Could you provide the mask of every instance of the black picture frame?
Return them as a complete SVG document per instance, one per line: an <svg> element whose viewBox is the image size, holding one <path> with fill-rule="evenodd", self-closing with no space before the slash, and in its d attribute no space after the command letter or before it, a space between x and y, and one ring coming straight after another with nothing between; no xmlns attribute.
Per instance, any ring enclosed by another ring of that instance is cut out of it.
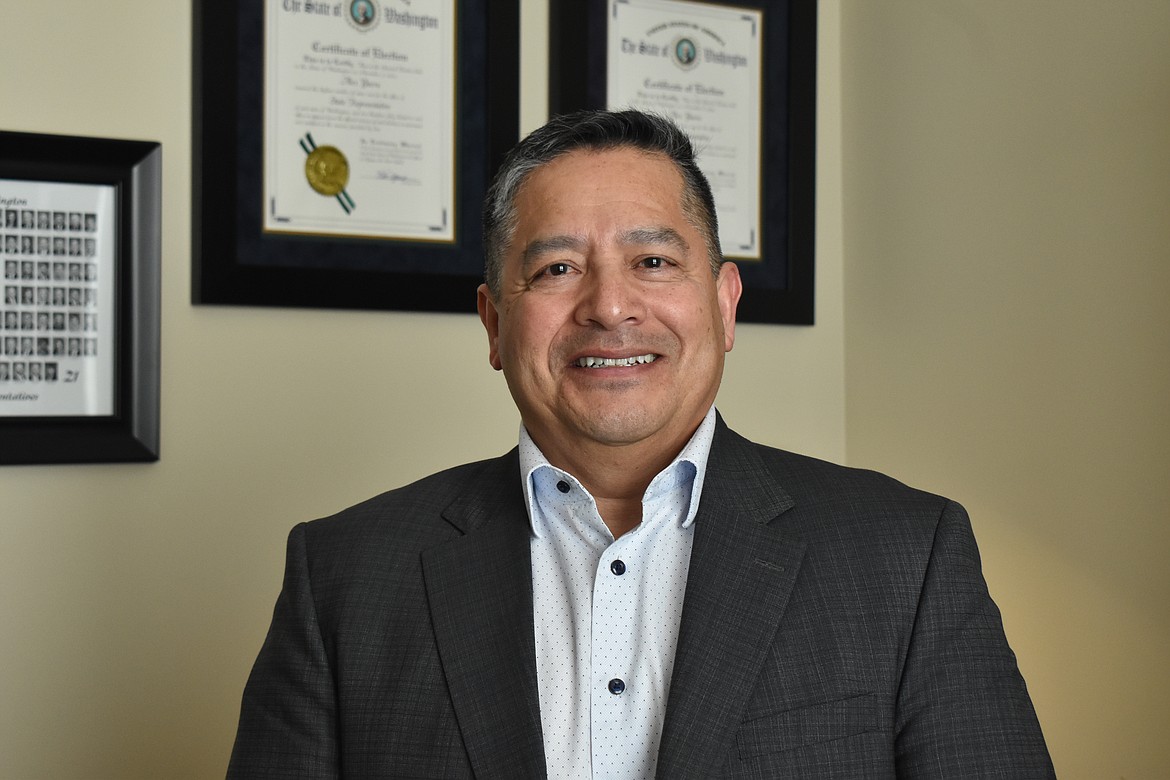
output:
<svg viewBox="0 0 1170 780"><path fill-rule="evenodd" d="M764 225L762 262L738 262L745 287L736 318L742 322L802 325L814 325L815 246L816 29L817 0L701 0L706 4L759 9L764 12L762 115L764 119L762 195ZM549 32L550 44L549 103L551 115L606 106L606 29L609 0L550 0Z"/></svg>
<svg viewBox="0 0 1170 780"><path fill-rule="evenodd" d="M50 464L158 461L159 454L160 287L161 223L161 144L154 142L10 132L0 132L0 179L113 186L116 228L114 239L114 359L113 414L89 416L0 416L0 464Z"/></svg>
<svg viewBox="0 0 1170 780"><path fill-rule="evenodd" d="M475 291L482 279L480 210L491 175L519 135L519 0L457 0L458 52L456 201L461 227L453 244L264 233L261 228L263 93L263 2L258 0L194 0L192 297L193 303L350 309L475 312Z"/></svg>

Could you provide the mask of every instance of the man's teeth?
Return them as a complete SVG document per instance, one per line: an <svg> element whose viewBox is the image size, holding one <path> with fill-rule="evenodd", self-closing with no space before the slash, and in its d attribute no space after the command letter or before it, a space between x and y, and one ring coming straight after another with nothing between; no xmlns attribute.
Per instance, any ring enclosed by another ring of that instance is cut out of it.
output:
<svg viewBox="0 0 1170 780"><path fill-rule="evenodd" d="M582 357L575 362L578 367L589 368L614 367L626 367L638 364L651 363L658 357L654 354L641 355L622 358Z"/></svg>

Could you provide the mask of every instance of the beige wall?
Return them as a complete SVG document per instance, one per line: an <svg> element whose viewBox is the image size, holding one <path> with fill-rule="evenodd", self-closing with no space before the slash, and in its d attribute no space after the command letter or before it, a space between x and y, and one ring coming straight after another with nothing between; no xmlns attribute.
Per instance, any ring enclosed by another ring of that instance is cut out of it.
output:
<svg viewBox="0 0 1170 780"><path fill-rule="evenodd" d="M848 459L955 496L971 509L990 581L1035 700L1061 778L1170 778L1170 347L1170 4L1162 0L1036 0L845 0L841 14Z"/></svg>
<svg viewBox="0 0 1170 780"><path fill-rule="evenodd" d="M1170 143L1170 68L1162 49L1170 6L1161 0L1009 2L1005 0L821 0L818 219L818 325L814 328L742 327L719 405L732 423L766 442L883 470L964 501L973 512L993 593L999 598L1063 778L1166 776L1170 686L1164 649L1170 642L1167 485L1170 462ZM511 445L517 421L501 379L489 370L477 320L467 316L192 307L189 303L190 24L186 11L145 0L72 3L50 16L31 3L6 8L0 63L0 128L158 140L164 144L162 461L149 465L0 468L0 777L130 778L219 776L227 762L242 682L262 638L278 586L287 528L457 461L492 455ZM543 3L524 0L524 127L543 118Z"/></svg>
<svg viewBox="0 0 1170 780"><path fill-rule="evenodd" d="M292 523L324 514L453 463L500 453L514 444L518 420L501 378L489 369L481 327L474 316L194 307L189 303L190 23L187 4L131 0L103 3L72 0L51 14L33 2L6 4L0 64L0 129L159 140L164 153L162 459L154 465L0 467L0 778L200 778L222 776L233 736L243 682L263 638L280 581L284 538ZM743 327L720 405L729 421L765 440L838 460L844 457L844 358L838 156L824 155L817 328ZM524 127L531 128L544 118L543 3L524 0ZM822 117L827 150L839 147L838 92L828 87ZM825 48L831 74L836 64L836 25L829 20Z"/></svg>

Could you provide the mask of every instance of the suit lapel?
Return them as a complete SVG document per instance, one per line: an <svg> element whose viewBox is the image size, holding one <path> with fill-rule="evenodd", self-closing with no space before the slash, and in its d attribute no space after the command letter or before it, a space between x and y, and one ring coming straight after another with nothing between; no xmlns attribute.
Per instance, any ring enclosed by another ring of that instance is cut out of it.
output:
<svg viewBox="0 0 1170 780"><path fill-rule="evenodd" d="M748 442L728 430L720 419L709 459L700 507L696 517L692 555L657 770L658 777L709 776L716 773L730 729L736 725L752 691L792 589L804 552L803 541L784 537L770 521L793 506L790 498L778 486Z"/></svg>
<svg viewBox="0 0 1170 780"><path fill-rule="evenodd" d="M469 759L476 777L546 777L537 690L529 536L529 526L519 483L519 469L515 451L490 465L444 513L444 517L465 534L422 554L423 572L439 654Z"/></svg>

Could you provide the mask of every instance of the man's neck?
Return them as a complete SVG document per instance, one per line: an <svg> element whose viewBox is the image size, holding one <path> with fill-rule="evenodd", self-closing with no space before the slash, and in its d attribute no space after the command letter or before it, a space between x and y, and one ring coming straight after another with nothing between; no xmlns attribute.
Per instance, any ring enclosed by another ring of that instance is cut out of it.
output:
<svg viewBox="0 0 1170 780"><path fill-rule="evenodd" d="M676 443L642 442L617 446L590 442L581 445L571 451L563 451L556 447L547 447L534 437L534 441L551 464L575 476L595 499L599 514L615 539L637 526L642 520L642 500L647 488L654 477L672 462L693 434L693 430Z"/></svg>

